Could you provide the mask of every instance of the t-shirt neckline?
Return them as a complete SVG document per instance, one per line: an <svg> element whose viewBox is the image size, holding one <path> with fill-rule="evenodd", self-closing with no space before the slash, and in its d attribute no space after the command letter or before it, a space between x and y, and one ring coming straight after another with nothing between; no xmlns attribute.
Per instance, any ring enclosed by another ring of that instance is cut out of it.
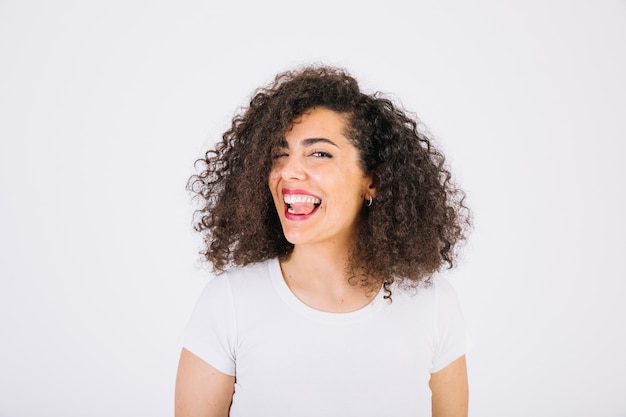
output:
<svg viewBox="0 0 626 417"><path fill-rule="evenodd" d="M352 323L362 321L372 317L380 310L386 301L384 298L384 290L381 288L375 297L365 306L355 311L343 313L328 312L317 310L298 299L288 286L283 277L278 259L273 259L268 264L270 278L274 288L283 302L298 313L312 320L325 323L344 324Z"/></svg>

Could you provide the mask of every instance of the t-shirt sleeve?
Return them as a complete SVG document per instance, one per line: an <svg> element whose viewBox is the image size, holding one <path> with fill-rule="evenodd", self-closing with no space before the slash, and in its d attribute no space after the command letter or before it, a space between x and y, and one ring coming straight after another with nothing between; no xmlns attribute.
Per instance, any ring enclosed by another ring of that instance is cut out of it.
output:
<svg viewBox="0 0 626 417"><path fill-rule="evenodd" d="M455 289L452 286L445 278L440 278L435 282L436 302L435 339L435 348L431 370L431 374L444 368L452 362L465 354L469 346L469 341L467 333L466 325Z"/></svg>
<svg viewBox="0 0 626 417"><path fill-rule="evenodd" d="M213 367L226 374L235 376L236 319L232 291L227 276L218 276L211 279L200 294L184 332L183 339L183 347L190 351Z"/></svg>

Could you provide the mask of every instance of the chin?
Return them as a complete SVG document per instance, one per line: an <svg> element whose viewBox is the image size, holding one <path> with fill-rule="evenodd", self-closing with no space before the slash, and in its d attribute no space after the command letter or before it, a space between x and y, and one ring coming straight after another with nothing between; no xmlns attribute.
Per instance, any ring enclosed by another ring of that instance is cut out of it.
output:
<svg viewBox="0 0 626 417"><path fill-rule="evenodd" d="M290 243L294 245L304 244L310 242L310 238L309 238L305 235L301 233L291 231L283 229L283 234L286 240Z"/></svg>

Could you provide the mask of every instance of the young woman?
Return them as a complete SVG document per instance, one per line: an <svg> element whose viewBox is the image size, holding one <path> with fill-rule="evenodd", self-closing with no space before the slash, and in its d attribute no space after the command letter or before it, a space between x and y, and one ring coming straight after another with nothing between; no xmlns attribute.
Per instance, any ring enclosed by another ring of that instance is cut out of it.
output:
<svg viewBox="0 0 626 417"><path fill-rule="evenodd" d="M257 91L247 108L237 116L216 149L206 152L201 172L190 179L189 186L203 204L196 214L196 228L205 235L206 248L203 254L218 274L202 292L186 330L176 384L176 417L205 416L317 416L425 416L446 417L467 416L468 390L465 360L465 328L453 287L433 273L453 264L456 245L463 240L470 222L461 191L453 185L443 157L415 121L382 95L361 93L357 81L343 70L319 65L279 74L270 86Z"/></svg>

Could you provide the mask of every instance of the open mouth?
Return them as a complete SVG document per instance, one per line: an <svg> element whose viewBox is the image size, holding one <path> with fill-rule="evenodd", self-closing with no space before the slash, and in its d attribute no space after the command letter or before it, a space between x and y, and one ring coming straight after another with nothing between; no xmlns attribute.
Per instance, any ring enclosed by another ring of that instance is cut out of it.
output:
<svg viewBox="0 0 626 417"><path fill-rule="evenodd" d="M313 213L320 205L322 201L318 198L310 195L296 194L285 194L283 198L287 208L287 213L294 215L307 215Z"/></svg>

